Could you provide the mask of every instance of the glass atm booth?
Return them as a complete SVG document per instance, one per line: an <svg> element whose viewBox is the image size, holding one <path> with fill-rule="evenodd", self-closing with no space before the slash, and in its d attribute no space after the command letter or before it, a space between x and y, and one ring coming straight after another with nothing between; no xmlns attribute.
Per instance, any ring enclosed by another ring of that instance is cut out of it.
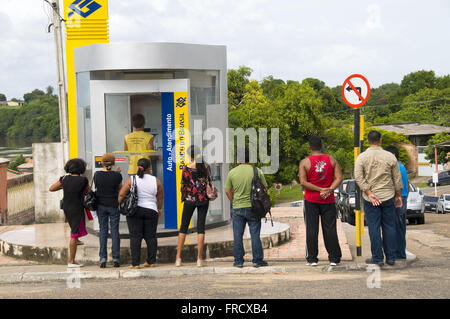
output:
<svg viewBox="0 0 450 319"><path fill-rule="evenodd" d="M203 132L209 128L218 128L222 133L223 140L216 144L222 150L215 150L225 154L226 129L228 125L226 46L217 46L171 43L121 43L117 44L96 44L74 49L77 99L76 116L76 141L78 157L85 159L88 164L86 176L91 179L95 171L103 169L99 161L104 153L114 153L116 157L116 166L120 167L124 181L128 177L129 153L124 151L125 136L133 131L131 119L134 114L141 113L145 118L145 130L154 136L154 152L146 153L151 157L153 174L163 182L165 196L163 214L159 220L158 236L172 235L180 226L182 207L180 188L181 168L184 162L188 161L187 150L190 145L195 144L204 150L209 143L208 135ZM210 161L205 153L204 160L210 165L214 183L219 192L218 198L210 203L206 224L209 228L226 224L230 218L230 205L225 195L223 186L228 172L228 166L225 159ZM124 216L121 216L121 235L129 233ZM195 231L196 223L195 214L191 226ZM98 230L98 224L94 221L94 230Z"/></svg>

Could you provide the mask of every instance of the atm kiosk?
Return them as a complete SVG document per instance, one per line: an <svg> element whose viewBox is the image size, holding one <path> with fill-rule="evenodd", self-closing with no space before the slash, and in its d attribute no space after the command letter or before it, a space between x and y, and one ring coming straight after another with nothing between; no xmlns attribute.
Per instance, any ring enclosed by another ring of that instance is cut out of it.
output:
<svg viewBox="0 0 450 319"><path fill-rule="evenodd" d="M177 231L180 225L182 208L180 185L182 165L190 160L186 150L195 142L200 148L208 144L203 133L208 128L220 129L225 140L228 123L226 46L216 46L174 43L118 43L114 44L95 44L74 49L75 61L77 104L76 115L77 141L70 140L77 145L77 156L85 159L88 164L86 174L91 179L95 171L102 169L100 162L103 154L107 152L116 154L116 166L120 167L124 181L128 176L128 157L130 153L124 150L124 136L133 131L131 119L134 114L140 113L146 118L144 131L154 134L154 151L144 153L151 157L153 173L163 182L165 195L163 214L159 220L158 231L159 236L169 235ZM228 171L228 166L224 159L211 162L205 156L205 160L211 167L213 181L219 192L218 198L210 203L206 224L209 228L226 224L230 217L229 204L225 196L223 187ZM121 222L121 234L129 233L123 216ZM191 227L196 228L196 216L193 217ZM224 147L228 144L224 140L218 144ZM98 229L98 225L94 224L94 229Z"/></svg>

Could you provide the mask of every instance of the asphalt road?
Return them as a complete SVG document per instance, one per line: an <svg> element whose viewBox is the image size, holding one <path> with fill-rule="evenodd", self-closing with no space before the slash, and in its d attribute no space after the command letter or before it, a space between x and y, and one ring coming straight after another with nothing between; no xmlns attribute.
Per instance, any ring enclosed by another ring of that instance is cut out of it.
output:
<svg viewBox="0 0 450 319"><path fill-rule="evenodd" d="M437 192L437 196L439 196L443 194L450 194L450 185L442 185L444 186L440 186L436 187L436 192L434 187L427 187L421 188L421 189L425 195L431 196L435 196L435 195Z"/></svg>

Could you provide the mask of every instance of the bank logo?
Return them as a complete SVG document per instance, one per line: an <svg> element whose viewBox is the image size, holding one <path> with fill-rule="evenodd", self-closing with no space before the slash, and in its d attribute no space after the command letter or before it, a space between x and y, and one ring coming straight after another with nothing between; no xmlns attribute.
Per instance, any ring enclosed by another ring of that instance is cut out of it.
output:
<svg viewBox="0 0 450 319"><path fill-rule="evenodd" d="M177 104L176 102L176 107L180 107L180 108L185 106L186 105L186 101L187 99L183 97L181 97L176 100Z"/></svg>
<svg viewBox="0 0 450 319"><path fill-rule="evenodd" d="M83 17L84 18L86 18L96 11L101 8L101 5L96 2L92 0L75 0L69 7L72 11L68 13L68 18L70 18L76 13Z"/></svg>

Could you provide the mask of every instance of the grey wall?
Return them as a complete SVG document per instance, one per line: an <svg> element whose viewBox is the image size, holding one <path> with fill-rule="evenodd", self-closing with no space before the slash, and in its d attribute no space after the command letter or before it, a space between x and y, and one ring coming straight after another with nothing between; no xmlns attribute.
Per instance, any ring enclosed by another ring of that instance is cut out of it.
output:
<svg viewBox="0 0 450 319"><path fill-rule="evenodd" d="M57 192L51 192L48 190L51 185L58 181L59 177L65 174L63 162L63 149L61 143L40 143L38 144L33 144L32 149L34 165L35 202L35 219L36 223L45 223L64 222L65 220L64 214L60 208L60 200L63 196L62 190Z"/></svg>

